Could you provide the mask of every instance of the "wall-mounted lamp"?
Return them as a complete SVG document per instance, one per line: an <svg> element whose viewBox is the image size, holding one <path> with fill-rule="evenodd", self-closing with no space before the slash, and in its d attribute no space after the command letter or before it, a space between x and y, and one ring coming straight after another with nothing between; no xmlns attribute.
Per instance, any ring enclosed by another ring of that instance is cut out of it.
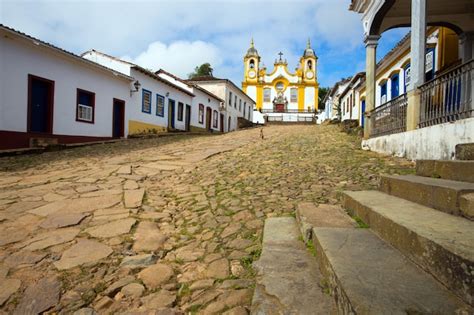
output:
<svg viewBox="0 0 474 315"><path fill-rule="evenodd" d="M130 98L132 95L132 93L137 92L138 92L141 86L140 82L138 80L136 81L135 81L133 85L134 85L135 90L130 90Z"/></svg>
<svg viewBox="0 0 474 315"><path fill-rule="evenodd" d="M168 92L166 92L166 97L169 97L170 93Z"/></svg>

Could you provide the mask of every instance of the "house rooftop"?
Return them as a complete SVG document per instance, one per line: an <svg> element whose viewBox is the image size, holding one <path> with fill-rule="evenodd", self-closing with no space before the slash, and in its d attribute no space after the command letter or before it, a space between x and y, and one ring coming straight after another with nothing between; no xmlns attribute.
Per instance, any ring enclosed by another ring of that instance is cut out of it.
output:
<svg viewBox="0 0 474 315"><path fill-rule="evenodd" d="M135 64L132 68L146 75L147 75L156 80L166 84L173 88L174 88L186 94L194 97L195 95L191 92L163 78L151 71L140 66L136 65Z"/></svg>
<svg viewBox="0 0 474 315"><path fill-rule="evenodd" d="M236 85L230 80L229 79L225 79L217 78L213 76L200 76L185 81L189 83L198 83L196 84L205 83L227 83L231 85L236 89L240 91L247 99L251 101L251 103L255 104L255 101L251 98L240 88Z"/></svg>
<svg viewBox="0 0 474 315"><path fill-rule="evenodd" d="M159 74L162 73L171 77L178 81L182 82L182 83L194 88L195 88L204 93L216 99L221 102L225 102L221 98L207 90L203 88L198 85L185 80L180 78L177 76L163 69L161 69L157 71L156 70L155 74Z"/></svg>
<svg viewBox="0 0 474 315"><path fill-rule="evenodd" d="M26 40L32 41L32 43L38 46L42 46L52 50L56 52L66 56L74 60L82 63L86 65L91 66L100 70L107 72L112 75L126 79L130 81L134 81L134 78L121 73L92 61L85 59L80 56L51 44L51 43L46 42L19 31L15 29L9 27L2 24L0 24L0 30L13 34L22 38Z"/></svg>

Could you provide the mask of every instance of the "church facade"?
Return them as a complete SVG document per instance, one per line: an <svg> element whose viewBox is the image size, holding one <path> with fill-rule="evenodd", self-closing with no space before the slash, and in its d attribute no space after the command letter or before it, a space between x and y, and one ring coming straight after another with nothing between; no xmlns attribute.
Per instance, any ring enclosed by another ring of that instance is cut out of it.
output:
<svg viewBox="0 0 474 315"><path fill-rule="evenodd" d="M288 68L287 60L282 58L283 53L279 53L279 58L275 60L273 70L270 72L260 63L261 59L252 39L251 45L244 58L244 79L242 83L242 88L251 98L255 100L257 109L264 114L268 122L311 122L315 120L318 102L317 57L308 39L307 46L301 58L298 66L293 73Z"/></svg>

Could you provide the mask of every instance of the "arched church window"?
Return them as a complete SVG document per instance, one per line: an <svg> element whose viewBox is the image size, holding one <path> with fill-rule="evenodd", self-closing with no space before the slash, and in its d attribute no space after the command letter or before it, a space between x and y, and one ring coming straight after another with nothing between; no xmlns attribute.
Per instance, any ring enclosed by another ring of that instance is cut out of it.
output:
<svg viewBox="0 0 474 315"><path fill-rule="evenodd" d="M254 69L255 67L255 63L254 59L251 59L249 63L249 65L250 69Z"/></svg>
<svg viewBox="0 0 474 315"><path fill-rule="evenodd" d="M276 84L276 88L278 91L282 91L284 88L284 84L283 82L279 82Z"/></svg>
<svg viewBox="0 0 474 315"><path fill-rule="evenodd" d="M312 62L310 59L307 63L308 69L311 70L312 70Z"/></svg>

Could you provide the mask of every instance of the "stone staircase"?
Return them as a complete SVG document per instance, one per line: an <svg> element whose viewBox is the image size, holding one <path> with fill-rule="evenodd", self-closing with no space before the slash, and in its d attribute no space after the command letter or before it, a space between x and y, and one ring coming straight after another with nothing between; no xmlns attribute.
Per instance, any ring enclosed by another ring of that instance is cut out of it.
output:
<svg viewBox="0 0 474 315"><path fill-rule="evenodd" d="M319 272L314 281L320 281L320 290L332 296L334 305L324 310L317 308L318 301L314 301L315 308L313 312L299 310L295 314L474 314L474 161L417 161L416 175L382 176L379 191L347 191L343 193L343 207L357 221L359 226L343 211L334 206L324 205L316 206L306 203L299 205L294 225L298 224L303 240L315 248L315 259L319 265ZM257 279L257 287L264 285L267 275L260 264ZM293 289L300 286L298 278L285 291L285 300L294 294ZM252 307L252 314L272 314L256 307ZM264 233L267 233L267 224L280 218L267 219ZM292 266L286 266L286 273L292 273ZM297 310L298 304L294 304L287 309ZM267 250L264 240L262 257ZM328 305L325 297L320 299L324 305ZM281 310L280 314L292 314ZM306 264L308 271L312 267Z"/></svg>

